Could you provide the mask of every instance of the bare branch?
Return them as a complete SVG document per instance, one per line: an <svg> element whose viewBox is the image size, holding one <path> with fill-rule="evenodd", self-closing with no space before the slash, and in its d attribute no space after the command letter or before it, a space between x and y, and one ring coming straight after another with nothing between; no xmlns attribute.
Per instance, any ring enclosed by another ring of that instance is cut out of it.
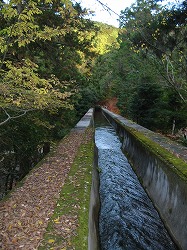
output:
<svg viewBox="0 0 187 250"><path fill-rule="evenodd" d="M113 10L105 4L100 1L101 0L96 0L97 2L103 6L103 8L109 12L111 12L118 16L119 17L121 16Z"/></svg>
<svg viewBox="0 0 187 250"><path fill-rule="evenodd" d="M0 160L0 163L4 161L5 158L3 156Z"/></svg>
<svg viewBox="0 0 187 250"><path fill-rule="evenodd" d="M13 116L12 116L8 113L6 109L2 108L2 109L6 115L7 117L4 121L0 122L0 126L6 123L10 120L19 118L25 115L27 112L32 111L33 111L33 109L31 110L32 109L28 110L22 110L18 112L22 112L23 113Z"/></svg>

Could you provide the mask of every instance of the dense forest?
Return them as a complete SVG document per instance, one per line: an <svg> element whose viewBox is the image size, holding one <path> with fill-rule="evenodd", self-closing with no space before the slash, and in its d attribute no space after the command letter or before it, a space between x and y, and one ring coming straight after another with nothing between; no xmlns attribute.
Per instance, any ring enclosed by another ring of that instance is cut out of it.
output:
<svg viewBox="0 0 187 250"><path fill-rule="evenodd" d="M6 192L32 168L50 149L59 140L63 138L89 108L99 104L104 106L150 129L179 139L186 146L187 141L184 135L187 124L187 9L187 2L183 1L177 4L162 6L159 0L137 0L134 4L122 11L119 17L119 28L91 21L88 16L93 13L83 8L80 4L70 0L33 0L25 1L14 0L6 1L0 0L0 179L0 190Z"/></svg>

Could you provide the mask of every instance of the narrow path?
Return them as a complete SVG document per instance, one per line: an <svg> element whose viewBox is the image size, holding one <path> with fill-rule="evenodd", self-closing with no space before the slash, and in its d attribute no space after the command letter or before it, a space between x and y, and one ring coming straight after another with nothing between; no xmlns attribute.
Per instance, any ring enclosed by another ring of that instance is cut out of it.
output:
<svg viewBox="0 0 187 250"><path fill-rule="evenodd" d="M0 202L0 249L7 250L15 250L20 249L29 250L38 249L42 242L44 234L54 212L54 211L58 205L58 200L60 196L60 193L67 179L68 174L72 166L74 160L81 145L93 139L92 131L87 130L73 131L61 141L54 152L48 156L42 161L41 165L36 167L23 181L9 196L7 199ZM56 218L55 224L58 225L60 222L60 234L64 235L69 234L68 241L71 236L74 236L75 230L78 226L78 219L76 216L69 218L65 216L61 218ZM54 248L54 239L48 239L49 246L51 243L51 248L46 249L67 249L65 248L69 243L65 242L65 237L63 242L61 242L61 246ZM76 210L79 211L79 205L77 205ZM56 232L58 231L58 227L56 227ZM73 226L74 230L70 230ZM74 249L73 247L69 249Z"/></svg>

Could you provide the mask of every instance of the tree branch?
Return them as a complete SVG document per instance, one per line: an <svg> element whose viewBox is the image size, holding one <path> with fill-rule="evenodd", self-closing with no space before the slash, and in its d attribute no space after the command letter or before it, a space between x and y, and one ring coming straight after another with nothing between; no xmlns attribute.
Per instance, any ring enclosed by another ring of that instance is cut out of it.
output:
<svg viewBox="0 0 187 250"><path fill-rule="evenodd" d="M6 115L7 117L4 121L0 122L0 126L6 123L10 120L19 118L25 115L27 112L32 111L34 110L22 110L18 112L22 112L23 113L13 116L12 116L8 113L6 109L2 108L2 109Z"/></svg>
<svg viewBox="0 0 187 250"><path fill-rule="evenodd" d="M0 160L0 163L4 161L5 158L3 156Z"/></svg>
<svg viewBox="0 0 187 250"><path fill-rule="evenodd" d="M103 8L109 12L111 12L118 16L119 17L121 16L113 10L105 4L100 1L101 0L96 0L97 2L103 6Z"/></svg>

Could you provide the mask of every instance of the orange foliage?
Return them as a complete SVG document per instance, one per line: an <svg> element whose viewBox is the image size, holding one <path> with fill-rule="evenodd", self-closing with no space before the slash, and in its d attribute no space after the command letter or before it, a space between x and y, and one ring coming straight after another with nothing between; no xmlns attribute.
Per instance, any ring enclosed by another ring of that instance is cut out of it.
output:
<svg viewBox="0 0 187 250"><path fill-rule="evenodd" d="M108 110L117 114L120 114L120 110L118 108L116 104L117 104L118 100L116 97L114 97L110 99L107 99L99 103L99 105L103 107L108 109Z"/></svg>

